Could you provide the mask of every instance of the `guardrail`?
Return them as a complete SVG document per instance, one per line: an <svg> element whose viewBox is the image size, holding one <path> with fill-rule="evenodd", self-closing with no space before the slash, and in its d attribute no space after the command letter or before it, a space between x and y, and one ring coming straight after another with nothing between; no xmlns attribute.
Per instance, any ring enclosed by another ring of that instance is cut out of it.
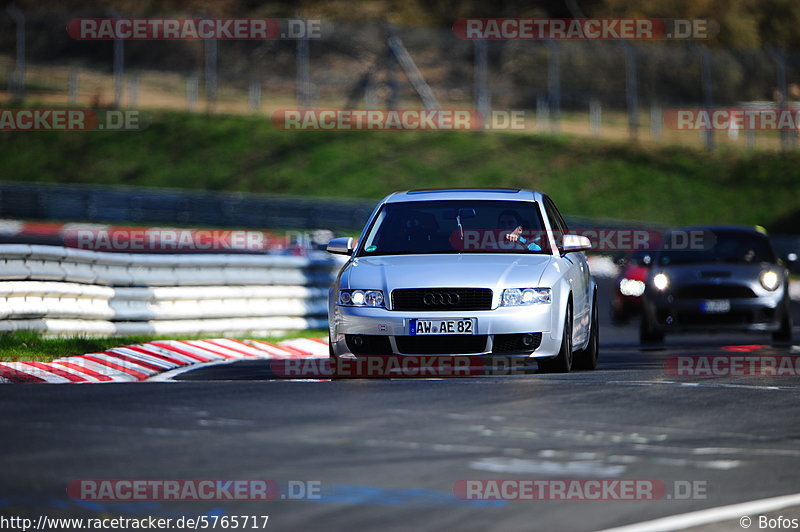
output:
<svg viewBox="0 0 800 532"><path fill-rule="evenodd" d="M82 250L53 246L11 244L0 246L0 331L35 330L54 335L94 334L113 335L165 334L172 335L190 335L194 334L265 335L280 331L327 327L327 292L341 262L323 252L304 257L272 255L210 254L202 255L172 254L136 254Z"/></svg>
<svg viewBox="0 0 800 532"><path fill-rule="evenodd" d="M139 187L8 182L0 182L0 217L36 220L81 220L87 222L138 224L160 223L203 226L284 229L317 229L352 230L361 228L376 204L375 200L324 198L246 193L215 192Z"/></svg>

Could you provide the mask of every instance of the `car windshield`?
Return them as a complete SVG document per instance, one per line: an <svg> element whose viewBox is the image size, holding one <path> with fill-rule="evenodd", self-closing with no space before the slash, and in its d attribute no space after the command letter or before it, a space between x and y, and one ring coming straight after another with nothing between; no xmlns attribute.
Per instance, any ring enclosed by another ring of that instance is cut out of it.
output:
<svg viewBox="0 0 800 532"><path fill-rule="evenodd" d="M442 200L393 203L385 204L376 217L359 249L358 256L370 256L404 254L498 253L549 253L549 245L536 202L477 200Z"/></svg>
<svg viewBox="0 0 800 532"><path fill-rule="evenodd" d="M673 233L665 239L665 245L659 253L658 264L664 266L679 264L714 263L750 263L775 262L775 256L769 241L765 235L749 232L725 230L703 231L704 237L699 245L692 245L691 238L685 238L686 232L678 233ZM671 249L666 249L672 241ZM679 235L678 239L672 236Z"/></svg>

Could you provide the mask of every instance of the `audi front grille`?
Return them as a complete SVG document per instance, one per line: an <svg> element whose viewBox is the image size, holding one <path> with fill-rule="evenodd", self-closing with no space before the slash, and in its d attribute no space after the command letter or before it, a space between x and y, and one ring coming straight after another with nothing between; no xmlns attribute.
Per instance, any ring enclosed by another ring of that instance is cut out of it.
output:
<svg viewBox="0 0 800 532"><path fill-rule="evenodd" d="M394 289L391 294L392 304L392 310L403 311L422 311L479 310L491 310L492 298L492 290L480 288L428 288L422 289L415 288L411 289Z"/></svg>

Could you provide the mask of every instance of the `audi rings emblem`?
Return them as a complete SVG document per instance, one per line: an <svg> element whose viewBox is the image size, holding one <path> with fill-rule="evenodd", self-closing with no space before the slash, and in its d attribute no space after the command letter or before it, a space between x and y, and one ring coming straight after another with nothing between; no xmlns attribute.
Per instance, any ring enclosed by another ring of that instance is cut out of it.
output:
<svg viewBox="0 0 800 532"><path fill-rule="evenodd" d="M458 304L460 300L459 294L454 292L429 292L424 294L423 299L423 303L428 306L454 306Z"/></svg>

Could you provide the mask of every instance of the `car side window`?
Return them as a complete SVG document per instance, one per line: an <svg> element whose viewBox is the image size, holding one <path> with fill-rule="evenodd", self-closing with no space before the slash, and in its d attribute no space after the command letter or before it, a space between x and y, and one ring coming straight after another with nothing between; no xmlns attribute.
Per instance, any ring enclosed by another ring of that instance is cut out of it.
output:
<svg viewBox="0 0 800 532"><path fill-rule="evenodd" d="M557 218L565 234L569 233L569 228L567 224L557 207L550 201L554 214Z"/></svg>
<svg viewBox="0 0 800 532"><path fill-rule="evenodd" d="M545 198L544 204L547 216L550 221L557 247L562 250L563 244L563 237L566 233L568 229L563 219L554 204L549 198Z"/></svg>

